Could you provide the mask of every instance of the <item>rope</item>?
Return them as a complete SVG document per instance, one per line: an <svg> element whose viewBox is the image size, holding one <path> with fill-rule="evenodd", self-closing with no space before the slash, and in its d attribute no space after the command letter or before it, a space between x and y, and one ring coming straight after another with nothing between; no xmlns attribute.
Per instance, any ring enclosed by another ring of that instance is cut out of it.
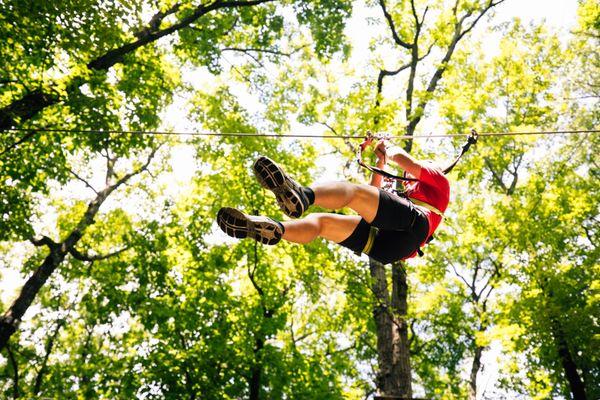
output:
<svg viewBox="0 0 600 400"><path fill-rule="evenodd" d="M117 130L98 130L76 129L44 128L8 128L3 132L46 132L69 133L92 134L112 134L135 135L154 135L177 136L206 136L229 137L266 137L289 138L340 139L364 139L364 136L350 135L335 135L331 134L319 135L306 134L302 133L294 134L279 134L271 132L267 133L237 132L219 132L207 131L185 132L151 131ZM545 131L513 132L485 132L479 133L479 137L486 136L511 136L534 135L561 135L599 133L600 129L594 129L592 130L567 130ZM422 135L414 136L408 135L386 136L387 139L402 139L407 140L437 138L448 138L469 136L469 133L456 133L454 134L440 134Z"/></svg>

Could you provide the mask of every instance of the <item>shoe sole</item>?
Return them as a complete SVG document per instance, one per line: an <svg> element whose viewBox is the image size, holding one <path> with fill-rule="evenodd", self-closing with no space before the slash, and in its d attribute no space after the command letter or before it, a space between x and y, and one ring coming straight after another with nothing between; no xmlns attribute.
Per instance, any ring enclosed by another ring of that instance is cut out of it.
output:
<svg viewBox="0 0 600 400"><path fill-rule="evenodd" d="M307 207L308 201L302 198L303 195L299 186L287 176L281 167L267 157L261 156L254 163L253 168L256 178L261 186L271 191L275 194L278 204L284 213L290 217L297 218L302 215Z"/></svg>
<svg viewBox="0 0 600 400"><path fill-rule="evenodd" d="M227 234L232 237L240 239L249 237L254 239L263 244L269 245L273 245L277 243L281 240L282 234L280 227L274 222L267 220L262 221L252 220L249 216L234 208L225 207L220 209L217 215L217 222L220 228Z"/></svg>

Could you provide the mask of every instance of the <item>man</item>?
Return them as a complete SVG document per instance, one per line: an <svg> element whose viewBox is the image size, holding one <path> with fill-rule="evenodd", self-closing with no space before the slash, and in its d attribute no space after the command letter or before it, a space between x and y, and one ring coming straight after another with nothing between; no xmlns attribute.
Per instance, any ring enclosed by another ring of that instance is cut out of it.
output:
<svg viewBox="0 0 600 400"><path fill-rule="evenodd" d="M375 148L378 168L383 168L388 158L400 166L409 175L417 180L404 185L406 190L402 196L381 189L382 176L374 173L369 185L344 182L333 182L313 185L309 187L301 186L289 177L278 164L266 157L259 157L253 165L254 172L261 185L274 193L279 205L287 216L299 219L311 204L330 209L349 207L359 215L342 215L330 213L313 213L301 219L280 222L266 217L247 215L234 208L223 208L218 212L217 221L221 229L230 236L238 238L250 237L264 244L276 244L282 239L296 243L307 243L319 237L335 242L358 253L364 253L384 264L413 257L438 227L449 200L449 183L442 170L428 161L418 161L399 147L390 152L382 139Z"/></svg>

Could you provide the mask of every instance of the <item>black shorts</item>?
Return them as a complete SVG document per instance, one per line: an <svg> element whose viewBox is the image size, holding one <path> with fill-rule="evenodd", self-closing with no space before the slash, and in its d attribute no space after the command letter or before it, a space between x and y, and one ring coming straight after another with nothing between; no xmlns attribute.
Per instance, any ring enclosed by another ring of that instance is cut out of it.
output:
<svg viewBox="0 0 600 400"><path fill-rule="evenodd" d="M394 262L405 258L414 253L427 238L429 229L428 221L424 213L412 204L409 200L387 192L380 189L379 203L377 213L371 224L362 219L351 235L339 244L358 253L362 252L368 240L371 227L377 228L377 233L372 248L367 254L372 258L384 264Z"/></svg>

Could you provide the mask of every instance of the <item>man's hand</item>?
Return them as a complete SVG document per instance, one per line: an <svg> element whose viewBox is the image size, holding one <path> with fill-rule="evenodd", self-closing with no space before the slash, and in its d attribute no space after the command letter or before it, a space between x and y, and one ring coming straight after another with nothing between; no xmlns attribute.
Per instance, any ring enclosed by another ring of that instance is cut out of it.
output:
<svg viewBox="0 0 600 400"><path fill-rule="evenodd" d="M377 164L380 165L385 165L386 161L387 153L385 141L385 139L381 139L377 144L374 150L375 153L378 159Z"/></svg>

